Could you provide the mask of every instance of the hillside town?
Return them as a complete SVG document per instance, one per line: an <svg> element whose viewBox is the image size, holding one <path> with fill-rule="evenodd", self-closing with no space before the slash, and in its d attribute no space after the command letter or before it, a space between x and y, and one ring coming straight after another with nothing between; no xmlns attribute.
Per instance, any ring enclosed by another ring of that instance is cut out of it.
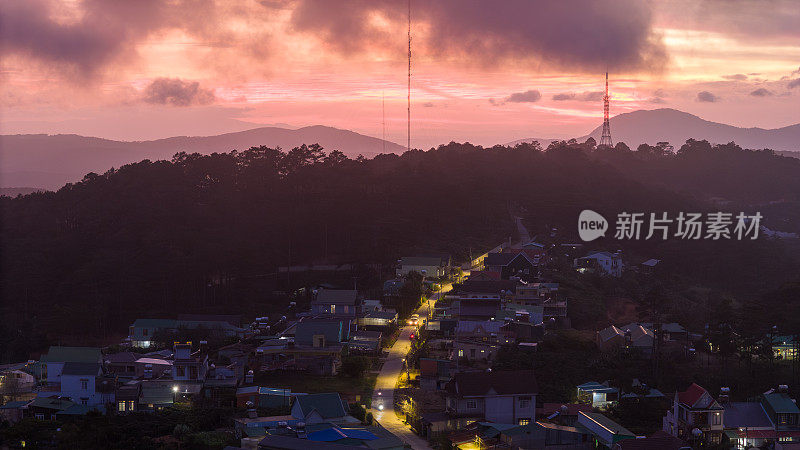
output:
<svg viewBox="0 0 800 450"><path fill-rule="evenodd" d="M213 412L220 415L214 430L201 432L181 423L152 441L159 445L179 444L190 433L193 445L208 448L283 449L413 448L462 449L611 449L758 448L791 449L800 447L800 411L787 385L755 384L756 391L738 392L730 386L707 386L685 375L726 363L710 331L685 328L681 323L651 320L612 323L591 333L573 328L572 319L580 300L564 284L591 278L614 284L624 276L655 277L660 260L651 258L636 263L618 252L589 250L582 244L559 243L553 234L536 241L522 229L521 240L505 243L460 265L445 254L402 256L380 289L370 291L323 282L300 289L278 317L244 317L239 314L198 314L190 310L173 318L140 317L131 322L125 340L105 347L52 346L38 358L0 367L0 417L9 431L24 424L67 424L107 417L136 420L144 415L184 414ZM770 333L770 353L761 363L796 366L797 338ZM565 363L573 351L581 365L580 354L594 354L611 369L574 368ZM742 356L751 349L733 349ZM25 448L25 438L13 444Z"/></svg>

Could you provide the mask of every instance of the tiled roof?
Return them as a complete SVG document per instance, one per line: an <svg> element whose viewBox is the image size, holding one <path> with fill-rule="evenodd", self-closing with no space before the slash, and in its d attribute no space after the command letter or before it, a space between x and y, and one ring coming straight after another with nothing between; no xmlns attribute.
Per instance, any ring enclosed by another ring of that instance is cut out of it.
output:
<svg viewBox="0 0 800 450"><path fill-rule="evenodd" d="M95 363L101 361L101 352L99 348L93 347L73 347L51 346L47 354L41 357L41 362L78 362Z"/></svg>
<svg viewBox="0 0 800 450"><path fill-rule="evenodd" d="M687 444L680 439L665 432L660 430L651 435L650 437L638 439L626 439L619 442L617 444L621 450L678 450L683 448L687 448Z"/></svg>
<svg viewBox="0 0 800 450"><path fill-rule="evenodd" d="M431 257L418 256L414 257L405 257L401 258L400 263L403 266L438 266L443 265L443 260L439 257Z"/></svg>
<svg viewBox="0 0 800 450"><path fill-rule="evenodd" d="M151 328L177 328L177 321L173 319L156 319L142 318L136 320L133 324L134 327Z"/></svg>
<svg viewBox="0 0 800 450"><path fill-rule="evenodd" d="M306 416L315 410L321 415L323 419L343 417L347 415L342 402L341 398L337 392L325 393L311 394L295 397L295 401L299 406L304 416Z"/></svg>
<svg viewBox="0 0 800 450"><path fill-rule="evenodd" d="M335 304L339 304L356 305L358 298L358 292L354 290L321 289L318 293L316 298L312 303Z"/></svg>
<svg viewBox="0 0 800 450"><path fill-rule="evenodd" d="M764 427L771 428L772 424L767 414L763 408L760 402L732 402L725 405L724 420L726 428L760 428Z"/></svg>
<svg viewBox="0 0 800 450"><path fill-rule="evenodd" d="M689 406L693 406L707 392L704 388L700 386L695 383L693 383L688 389L682 392L678 393L678 398L680 402Z"/></svg>
<svg viewBox="0 0 800 450"><path fill-rule="evenodd" d="M792 399L787 394L775 392L777 393L764 394L763 397L768 406L776 413L800 414L800 410Z"/></svg>
<svg viewBox="0 0 800 450"><path fill-rule="evenodd" d="M447 388L449 393L459 396L486 396L492 391L497 394L502 395L525 394L535 394L539 392L533 370L519 370L515 371L469 372L457 373Z"/></svg>
<svg viewBox="0 0 800 450"><path fill-rule="evenodd" d="M62 375L87 376L97 376L100 371L100 364L96 363L65 362L62 372Z"/></svg>

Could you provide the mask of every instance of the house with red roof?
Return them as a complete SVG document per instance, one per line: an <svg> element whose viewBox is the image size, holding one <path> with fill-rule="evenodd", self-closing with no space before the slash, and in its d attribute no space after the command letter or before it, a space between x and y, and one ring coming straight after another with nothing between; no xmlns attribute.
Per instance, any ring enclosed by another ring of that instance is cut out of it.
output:
<svg viewBox="0 0 800 450"><path fill-rule="evenodd" d="M675 393L673 406L667 413L663 420L663 430L673 436L689 441L701 441L710 444L719 444L722 438L724 426L724 417L725 409L706 389L694 383L684 391Z"/></svg>

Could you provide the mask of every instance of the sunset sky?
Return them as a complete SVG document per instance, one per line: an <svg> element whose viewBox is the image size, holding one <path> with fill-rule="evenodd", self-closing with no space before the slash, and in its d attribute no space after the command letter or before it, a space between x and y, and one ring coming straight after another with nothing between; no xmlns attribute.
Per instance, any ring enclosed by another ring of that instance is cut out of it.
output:
<svg viewBox="0 0 800 450"><path fill-rule="evenodd" d="M385 97L386 138L404 144L406 131L407 1L356 0L218 1L211 0L63 1L33 0L0 0L0 37L3 41L0 90L1 133L71 133L127 140L151 139L176 135L208 135L269 125L295 127L323 124L382 138L382 101ZM586 134L602 121L603 72L609 68L612 94L611 115L640 109L677 108L709 120L747 127L776 128L800 122L800 7L796 1L675 0L650 3L639 0L528 1L412 0L413 42L412 146L425 148L454 140L489 145L528 137L561 138Z"/></svg>

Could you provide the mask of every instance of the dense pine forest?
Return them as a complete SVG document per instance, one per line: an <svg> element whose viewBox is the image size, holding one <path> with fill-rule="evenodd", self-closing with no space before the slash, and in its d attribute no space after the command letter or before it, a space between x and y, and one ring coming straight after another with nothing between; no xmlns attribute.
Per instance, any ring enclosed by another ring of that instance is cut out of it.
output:
<svg viewBox="0 0 800 450"><path fill-rule="evenodd" d="M18 360L50 343L93 343L123 336L134 318L167 316L183 311L258 314L277 308L278 298L308 281L279 275L281 265L354 263L360 287L376 287L402 254L446 252L463 261L508 239L516 230L512 214L521 215L530 232L552 243L577 241L576 219L581 209L593 209L611 218L621 211L661 212L698 211L762 212L767 228L800 233L800 160L777 155L769 150L745 150L733 144L717 145L691 140L676 150L664 142L631 150L623 142L612 148L596 148L592 138L585 143L557 142L544 150L537 144L489 148L453 143L435 149L353 159L313 144L284 151L263 147L206 155L178 152L171 161L141 161L100 174L90 173L80 182L49 192L0 199L2 215L2 280L0 360ZM799 289L800 263L797 240L760 239L753 241L618 241L611 232L585 249L623 250L630 258L661 258L664 272L659 289L671 297L704 291L707 315L745 316L751 307L765 310L762 321L791 326L785 309L800 308ZM691 303L674 303L669 314L692 316ZM636 285L608 288L636 291ZM593 328L587 318L575 325Z"/></svg>

